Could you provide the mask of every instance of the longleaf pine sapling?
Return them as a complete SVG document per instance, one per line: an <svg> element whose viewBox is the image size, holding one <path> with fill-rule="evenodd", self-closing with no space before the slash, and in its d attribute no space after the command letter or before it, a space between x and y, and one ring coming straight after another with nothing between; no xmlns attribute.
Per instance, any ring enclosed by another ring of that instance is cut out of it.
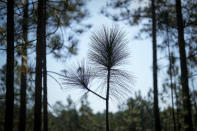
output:
<svg viewBox="0 0 197 131"><path fill-rule="evenodd" d="M109 108L109 100L114 98L117 99L124 98L131 93L132 81L132 77L124 67L127 64L129 55L128 48L127 43L128 45L128 41L125 37L125 33L117 26L110 27L102 26L102 28L96 32L92 33L90 47L88 54L88 60L90 65L89 67L87 63L83 62L75 68L70 69L65 78L63 78L63 84L69 85L73 88L81 89L87 92L91 92L106 102L106 131L109 131L109 120L108 116ZM93 81L97 81L95 80L100 80L102 84L94 86L99 86L97 89L105 90L105 97L93 90L92 85Z"/></svg>

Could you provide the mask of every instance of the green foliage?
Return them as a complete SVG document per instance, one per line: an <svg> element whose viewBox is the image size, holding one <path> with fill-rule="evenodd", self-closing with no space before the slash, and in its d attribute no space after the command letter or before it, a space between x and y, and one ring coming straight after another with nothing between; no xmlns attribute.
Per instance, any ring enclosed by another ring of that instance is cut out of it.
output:
<svg viewBox="0 0 197 131"><path fill-rule="evenodd" d="M65 106L62 102L57 102L52 106L50 106L50 110L48 114L49 124L49 131L105 131L105 112L100 113L93 113L86 96L81 101L80 107L76 108L75 104L69 96L67 99L67 103ZM154 130L153 117L153 103L151 98L147 97L142 97L140 92L135 93L135 97L129 98L125 104L119 105L119 110L113 113L109 113L110 122L110 126L112 131L130 131L128 130L137 131L150 131ZM165 108L160 111L162 127L163 131L173 130L173 124L171 116L171 105L170 107ZM27 124L26 129L29 131L33 131L33 108L31 107L27 109ZM5 106L3 101L0 101L0 130L3 130L3 123L4 111ZM14 126L17 130L18 120L18 112L19 106L15 104L15 122ZM183 123L183 118L182 120L181 115L178 119L176 114L176 121L180 120L180 123ZM177 110L175 112L177 115Z"/></svg>

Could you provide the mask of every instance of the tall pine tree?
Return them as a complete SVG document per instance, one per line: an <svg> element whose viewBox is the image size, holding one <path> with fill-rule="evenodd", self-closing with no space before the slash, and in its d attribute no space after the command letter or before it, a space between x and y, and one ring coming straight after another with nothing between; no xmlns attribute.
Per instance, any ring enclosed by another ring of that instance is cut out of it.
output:
<svg viewBox="0 0 197 131"><path fill-rule="evenodd" d="M157 45L156 36L157 38L156 31L156 21L155 0L150 1L152 2L152 41L153 47L152 45L153 51L153 87L154 91L153 89L154 95L154 111L155 129L156 131L160 131L161 130L160 119L159 111L158 102L158 87L157 72L158 69L157 64Z"/></svg>
<svg viewBox="0 0 197 131"><path fill-rule="evenodd" d="M41 131L41 127L42 123L41 118L42 100L42 62L43 50L44 36L45 38L44 29L44 19L43 14L44 0L38 0L38 6L37 23L37 35L36 52L36 68L35 91L35 99L34 116L34 131Z"/></svg>
<svg viewBox="0 0 197 131"><path fill-rule="evenodd" d="M25 131L26 125L26 98L27 100L26 96L27 82L27 50L28 34L28 6L29 2L28 0L24 0L23 7L23 15L22 32L23 30L22 37L23 35L22 42L22 52L21 50L22 57L21 62L22 60L21 64L22 62L21 71L21 76L20 99L20 107L19 124L19 131Z"/></svg>
<svg viewBox="0 0 197 131"><path fill-rule="evenodd" d="M177 22L178 38L179 51L180 57L181 76L181 80L182 90L183 98L184 118L184 130L187 131L193 131L192 119L192 115L190 97L189 91L188 78L188 74L187 63L185 47L184 33L184 29L183 22L182 13L181 0L176 0L176 18Z"/></svg>
<svg viewBox="0 0 197 131"><path fill-rule="evenodd" d="M8 0L7 3L7 57L6 74L6 104L5 117L5 121L4 130L7 131L12 131L13 129L13 122L14 104L14 0Z"/></svg>
<svg viewBox="0 0 197 131"><path fill-rule="evenodd" d="M44 0L43 9L43 16L44 22L43 20L44 25L43 23L44 28L43 31L44 31L44 35L45 37L43 39L43 54L42 58L43 64L43 75L42 73L43 77L43 116L44 124L43 122L44 131L48 131L48 111L47 104L48 106L47 95L47 57L46 50L47 52L46 41L46 23L47 25L46 20L46 2L48 1Z"/></svg>

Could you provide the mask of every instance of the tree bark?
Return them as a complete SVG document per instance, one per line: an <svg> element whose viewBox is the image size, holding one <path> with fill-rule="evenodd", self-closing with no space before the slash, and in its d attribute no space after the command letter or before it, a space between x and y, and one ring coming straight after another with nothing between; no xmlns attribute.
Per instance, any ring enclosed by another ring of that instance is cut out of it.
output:
<svg viewBox="0 0 197 131"><path fill-rule="evenodd" d="M154 97L154 115L155 129L156 131L160 131L161 129L160 121L160 117L158 105L158 94L157 79L157 50L156 35L156 25L155 10L155 2L156 1L152 0L152 33L153 49L153 81Z"/></svg>
<svg viewBox="0 0 197 131"><path fill-rule="evenodd" d="M38 0L38 13L37 30L37 36L36 53L36 71L35 88L35 99L34 116L34 131L41 131L41 118L42 100L42 61L43 51L43 47L44 39L43 41L44 35L44 26L43 11L43 7L44 1L42 0Z"/></svg>
<svg viewBox="0 0 197 131"><path fill-rule="evenodd" d="M47 102L48 104L47 97L47 58L46 49L47 51L46 44L46 0L44 0L44 6L43 4L44 9L43 7L44 11L43 9L44 26L44 41L43 45L44 43L43 50L43 96L44 94L43 99L43 108L44 112L43 116L44 124L44 131L48 131L48 111L47 104L48 106Z"/></svg>
<svg viewBox="0 0 197 131"><path fill-rule="evenodd" d="M23 15L23 23L22 27L23 31L23 35L22 52L22 64L21 68L22 66L21 73L21 79L20 96L20 108L19 125L19 131L25 131L26 125L26 96L27 80L27 49L28 33L28 0L24 0Z"/></svg>
<svg viewBox="0 0 197 131"><path fill-rule="evenodd" d="M13 120L14 102L14 0L8 0L7 3L7 57L6 74L6 104L5 117L5 121L4 130L7 131L12 131L13 129Z"/></svg>
<svg viewBox="0 0 197 131"><path fill-rule="evenodd" d="M181 0L176 0L176 11L178 34L178 40L179 50L180 58L181 76L181 80L182 90L183 98L184 118L184 130L187 131L193 131L192 117L191 110L191 106L189 90L188 81L188 73L187 66L186 53L185 49L184 32L183 22L182 13Z"/></svg>

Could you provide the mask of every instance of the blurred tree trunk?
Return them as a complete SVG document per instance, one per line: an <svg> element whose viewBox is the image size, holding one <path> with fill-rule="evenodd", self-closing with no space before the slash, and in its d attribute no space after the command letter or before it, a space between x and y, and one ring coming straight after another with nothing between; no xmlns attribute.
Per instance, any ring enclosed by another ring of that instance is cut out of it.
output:
<svg viewBox="0 0 197 131"><path fill-rule="evenodd" d="M193 91L193 96L194 110L194 124L195 122L194 128L197 129L197 108L196 97L196 93L195 95L196 92L194 88L195 87L194 82L196 80L192 79L191 80L191 84Z"/></svg>
<svg viewBox="0 0 197 131"><path fill-rule="evenodd" d="M169 45L168 43L168 48L169 58L170 66L169 64L170 68L169 66L170 74L169 72L170 78L170 82L171 96L172 111L173 126L174 130L175 131L176 131L176 122L175 118L174 103L174 94L173 89L172 74L172 61L171 63L172 59L171 61L172 58Z"/></svg>
<svg viewBox="0 0 197 131"><path fill-rule="evenodd" d="M191 110L191 106L189 90L188 81L188 73L187 66L186 53L185 49L184 32L183 21L182 17L182 13L181 0L176 0L176 11L178 34L178 38L179 50L180 58L181 76L181 82L182 88L183 98L184 118L184 130L187 131L193 131L192 119Z"/></svg>
<svg viewBox="0 0 197 131"><path fill-rule="evenodd" d="M26 123L26 96L27 80L27 49L28 33L28 0L24 0L23 15L23 23L22 28L23 32L22 55L22 64L21 75L21 79L20 96L20 108L19 125L19 131L25 131Z"/></svg>
<svg viewBox="0 0 197 131"><path fill-rule="evenodd" d="M177 124L177 131L180 131L181 129L180 116L181 118L180 113L181 115L180 111L181 113L180 108L180 103L179 102L181 101L178 100L179 96L178 98L177 88L175 84L174 89L174 90L176 101L176 110Z"/></svg>
<svg viewBox="0 0 197 131"><path fill-rule="evenodd" d="M5 121L4 130L7 131L12 131L13 129L13 120L14 102L14 0L8 0L7 3L7 57L6 74L6 104L5 117Z"/></svg>
<svg viewBox="0 0 197 131"><path fill-rule="evenodd" d="M154 96L154 111L155 129L156 131L160 131L161 130L160 119L159 111L158 102L158 94L157 79L157 50L156 35L156 24L155 9L155 2L154 0L150 1L152 2L152 33L153 49L153 80Z"/></svg>
<svg viewBox="0 0 197 131"><path fill-rule="evenodd" d="M167 25L166 26L167 40L168 55L169 61L169 70L170 82L171 96L172 111L173 126L174 130L175 131L176 131L176 122L175 118L174 103L174 96L173 87L173 83L172 68L173 68L172 65L172 57L170 48L169 33L168 27L169 25L168 26L169 20L168 21L168 16L167 14L166 23Z"/></svg>
<svg viewBox="0 0 197 131"><path fill-rule="evenodd" d="M36 76L35 83L35 99L34 116L34 131L41 131L41 118L42 100L42 58L43 54L44 32L44 23L43 12L43 8L44 0L38 0L38 10L37 27L37 36L36 53Z"/></svg>
<svg viewBox="0 0 197 131"><path fill-rule="evenodd" d="M43 107L44 113L43 111L44 115L43 113L44 127L44 131L48 131L48 113L47 104L48 106L47 102L48 104L47 97L47 57L46 50L47 52L46 43L46 23L47 25L46 18L46 0L44 0L43 9L44 26L44 34L45 38L44 36L43 49L43 96L44 94L43 99Z"/></svg>

